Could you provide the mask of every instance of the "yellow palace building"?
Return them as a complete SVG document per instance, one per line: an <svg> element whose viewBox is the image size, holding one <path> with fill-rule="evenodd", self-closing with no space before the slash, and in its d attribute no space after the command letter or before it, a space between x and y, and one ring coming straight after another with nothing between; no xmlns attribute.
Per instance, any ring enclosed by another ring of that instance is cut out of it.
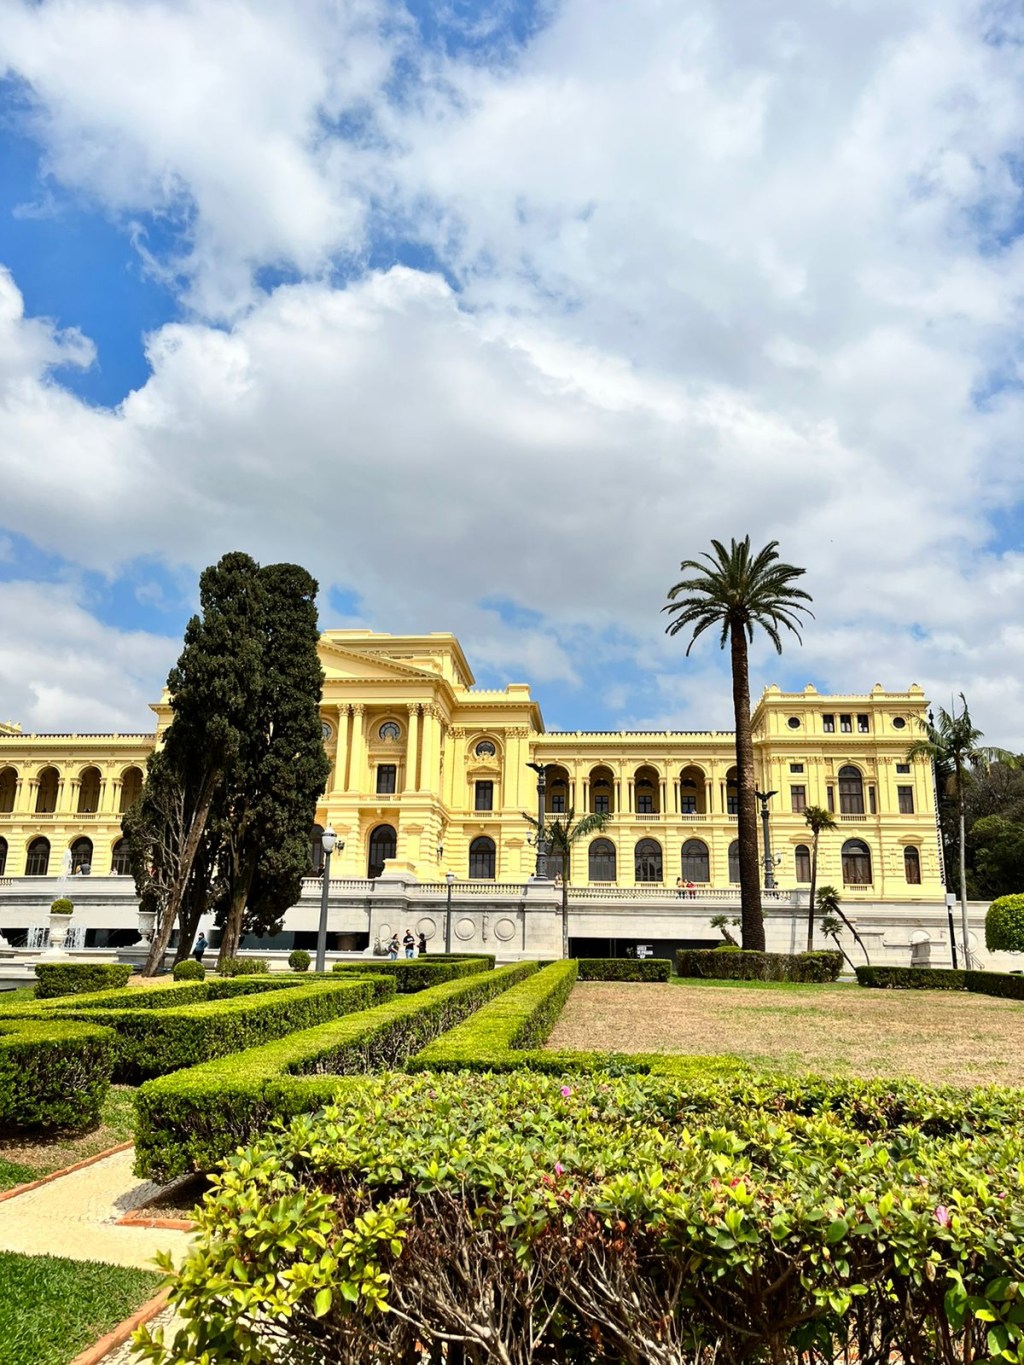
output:
<svg viewBox="0 0 1024 1365"><path fill-rule="evenodd" d="M479 690L458 641L452 634L401 636L362 631L327 631L320 642L325 679L320 715L333 770L316 818L321 827L330 823L345 845L332 860L332 875L356 886L381 877L438 885L452 872L460 885L483 883L520 888L534 874L535 852L522 811L537 811L537 777L529 762L547 766L546 811L605 812L607 828L575 848L570 878L575 894L634 891L636 898L692 882L694 894L728 902L737 889L735 756L732 732L547 732L528 685L513 683L501 690ZM768 687L753 713L759 791L775 793L768 806L777 887L796 893L810 881L810 855L804 807L820 804L835 813L838 829L822 838L818 883L840 887L846 903L941 903L944 897L931 766L925 759L908 762L905 754L927 711L920 687L892 693L877 685L866 695L821 695L811 686L796 694ZM171 715L166 699L154 706L156 725L149 734L26 734L15 723L0 724L0 873L7 889L31 890L32 882L87 867L93 879L122 877L128 872L119 821L142 785L146 763Z"/></svg>

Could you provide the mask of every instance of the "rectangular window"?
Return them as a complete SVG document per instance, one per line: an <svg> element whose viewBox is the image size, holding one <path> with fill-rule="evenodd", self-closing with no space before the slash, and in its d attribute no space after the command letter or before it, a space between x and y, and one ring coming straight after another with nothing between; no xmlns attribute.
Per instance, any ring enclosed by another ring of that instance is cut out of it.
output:
<svg viewBox="0 0 1024 1365"><path fill-rule="evenodd" d="M552 813L562 814L565 813L565 796L562 794L553 794L551 798L551 809Z"/></svg>
<svg viewBox="0 0 1024 1365"><path fill-rule="evenodd" d="M911 772L911 765L908 763L896 763L896 773L899 775L909 775Z"/></svg>
<svg viewBox="0 0 1024 1365"><path fill-rule="evenodd" d="M911 815L914 814L914 794L912 786L900 785L897 789L899 813Z"/></svg>
<svg viewBox="0 0 1024 1365"><path fill-rule="evenodd" d="M738 794L727 794L726 804L727 814L732 815L738 815L739 803Z"/></svg>
<svg viewBox="0 0 1024 1365"><path fill-rule="evenodd" d="M598 814L610 814L610 799L608 795L604 794L598 794L594 796L594 812ZM615 880L613 875L612 880Z"/></svg>
<svg viewBox="0 0 1024 1365"><path fill-rule="evenodd" d="M829 812L834 813L835 809L835 803L834 788L830 785L827 789L827 808Z"/></svg>
<svg viewBox="0 0 1024 1365"><path fill-rule="evenodd" d="M379 764L376 771L376 794L392 794L396 792L397 774L397 766L393 764Z"/></svg>
<svg viewBox="0 0 1024 1365"><path fill-rule="evenodd" d="M798 883L809 883L811 879L811 855L807 846L801 845L796 848L795 859L796 879Z"/></svg>
<svg viewBox="0 0 1024 1365"><path fill-rule="evenodd" d="M876 788L872 786L868 788L869 812L871 814L877 814L876 795Z"/></svg>
<svg viewBox="0 0 1024 1365"><path fill-rule="evenodd" d="M476 781L475 786L475 811L491 811L493 807L493 781Z"/></svg>
<svg viewBox="0 0 1024 1365"><path fill-rule="evenodd" d="M869 717L865 714L858 714L857 719L857 728L859 733L869 733Z"/></svg>
<svg viewBox="0 0 1024 1365"><path fill-rule="evenodd" d="M805 785L791 785L791 811L795 813L803 813L806 809L806 789Z"/></svg>
<svg viewBox="0 0 1024 1365"><path fill-rule="evenodd" d="M697 798L693 795L682 795L680 803L681 814L693 814L697 813Z"/></svg>
<svg viewBox="0 0 1024 1365"><path fill-rule="evenodd" d="M834 714L824 714L822 718L823 724L823 729L825 733L835 733L835 719Z"/></svg>
<svg viewBox="0 0 1024 1365"><path fill-rule="evenodd" d="M653 796L650 794L637 793L637 813L643 813L647 814L654 813L653 802Z"/></svg>
<svg viewBox="0 0 1024 1365"><path fill-rule="evenodd" d="M840 733L852 733L852 716L848 714L844 715L840 714Z"/></svg>
<svg viewBox="0 0 1024 1365"><path fill-rule="evenodd" d="M804 771L804 763L791 763L789 767L790 774L802 774Z"/></svg>

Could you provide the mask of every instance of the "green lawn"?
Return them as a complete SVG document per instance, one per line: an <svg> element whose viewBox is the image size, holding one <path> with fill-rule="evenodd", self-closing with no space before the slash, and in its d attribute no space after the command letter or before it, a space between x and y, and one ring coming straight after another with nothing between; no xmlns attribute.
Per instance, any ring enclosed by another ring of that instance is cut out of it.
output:
<svg viewBox="0 0 1024 1365"><path fill-rule="evenodd" d="M36 986L29 986L8 991L0 992L0 1003L6 1006L28 1002L36 998Z"/></svg>
<svg viewBox="0 0 1024 1365"><path fill-rule="evenodd" d="M5 1190L74 1164L96 1154L133 1139L134 1089L126 1086L112 1086L105 1101L100 1127L80 1136L59 1135L46 1137L24 1133L0 1135L0 1191Z"/></svg>
<svg viewBox="0 0 1024 1365"><path fill-rule="evenodd" d="M681 977L673 975L670 979L671 984L678 986L715 989L724 988L750 989L783 992L848 993L851 988L861 989L852 977L847 981L841 981L826 983L801 983L766 981L754 981L738 979L720 979Z"/></svg>
<svg viewBox="0 0 1024 1365"><path fill-rule="evenodd" d="M151 1272L46 1256L42 1257L0 1252L0 1365L67 1365L75 1356L131 1314L156 1293L163 1277Z"/></svg>

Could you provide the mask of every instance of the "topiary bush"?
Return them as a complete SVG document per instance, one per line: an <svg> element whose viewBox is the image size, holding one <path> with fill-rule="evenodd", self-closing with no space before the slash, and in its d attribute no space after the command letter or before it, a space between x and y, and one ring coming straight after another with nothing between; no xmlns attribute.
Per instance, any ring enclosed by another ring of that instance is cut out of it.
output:
<svg viewBox="0 0 1024 1365"><path fill-rule="evenodd" d="M1013 894L1000 897L992 902L986 914L985 926L986 946L989 951L1024 952L1024 894Z"/></svg>
<svg viewBox="0 0 1024 1365"><path fill-rule="evenodd" d="M582 981L604 981L667 982L671 975L671 963L666 959L599 958L601 959L578 959L578 979Z"/></svg>
<svg viewBox="0 0 1024 1365"><path fill-rule="evenodd" d="M92 992L123 988L132 974L132 967L128 964L60 962L36 964L35 971L38 980L37 999L53 998L87 992Z"/></svg>
<svg viewBox="0 0 1024 1365"><path fill-rule="evenodd" d="M855 970L858 982L861 986L886 989L922 989L962 991L966 988L966 972L961 969L881 966L857 966Z"/></svg>
<svg viewBox="0 0 1024 1365"><path fill-rule="evenodd" d="M72 914L74 909L74 905L73 901L65 897L55 899L51 904L50 909L50 914L68 915Z"/></svg>
<svg viewBox="0 0 1024 1365"><path fill-rule="evenodd" d="M193 959L185 959L175 964L171 975L175 981L204 981L206 976L206 970L203 964Z"/></svg>
<svg viewBox="0 0 1024 1365"><path fill-rule="evenodd" d="M110 1082L115 1036L110 1028L52 1018L43 1020L0 1020L0 1128L83 1131L97 1125Z"/></svg>
<svg viewBox="0 0 1024 1365"><path fill-rule="evenodd" d="M843 964L842 953L831 951L815 951L791 955L731 949L726 945L726 952L721 946L708 950L678 949L676 955L678 976L683 977L812 983L826 983L837 979Z"/></svg>
<svg viewBox="0 0 1024 1365"><path fill-rule="evenodd" d="M310 953L302 949L293 949L290 953L288 959L288 964L291 970L295 972L306 972L309 970L312 960Z"/></svg>
<svg viewBox="0 0 1024 1365"><path fill-rule="evenodd" d="M227 976L260 975L269 973L269 965L266 959L253 957L235 957L227 959L217 967L220 975Z"/></svg>

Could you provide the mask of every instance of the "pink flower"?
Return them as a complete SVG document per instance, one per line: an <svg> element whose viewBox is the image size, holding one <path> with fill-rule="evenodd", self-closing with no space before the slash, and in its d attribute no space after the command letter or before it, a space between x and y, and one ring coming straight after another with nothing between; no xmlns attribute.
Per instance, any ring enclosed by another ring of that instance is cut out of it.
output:
<svg viewBox="0 0 1024 1365"><path fill-rule="evenodd" d="M556 1161L554 1167L554 1171L557 1176L561 1176L564 1172L564 1167L561 1163Z"/></svg>
<svg viewBox="0 0 1024 1365"><path fill-rule="evenodd" d="M941 1205L936 1207L934 1214L936 1220L939 1225L943 1227L949 1227L951 1220L950 1213L948 1207Z"/></svg>
<svg viewBox="0 0 1024 1365"><path fill-rule="evenodd" d="M571 1096L573 1092L571 1086L563 1085L560 1092L563 1098L567 1098Z"/></svg>

